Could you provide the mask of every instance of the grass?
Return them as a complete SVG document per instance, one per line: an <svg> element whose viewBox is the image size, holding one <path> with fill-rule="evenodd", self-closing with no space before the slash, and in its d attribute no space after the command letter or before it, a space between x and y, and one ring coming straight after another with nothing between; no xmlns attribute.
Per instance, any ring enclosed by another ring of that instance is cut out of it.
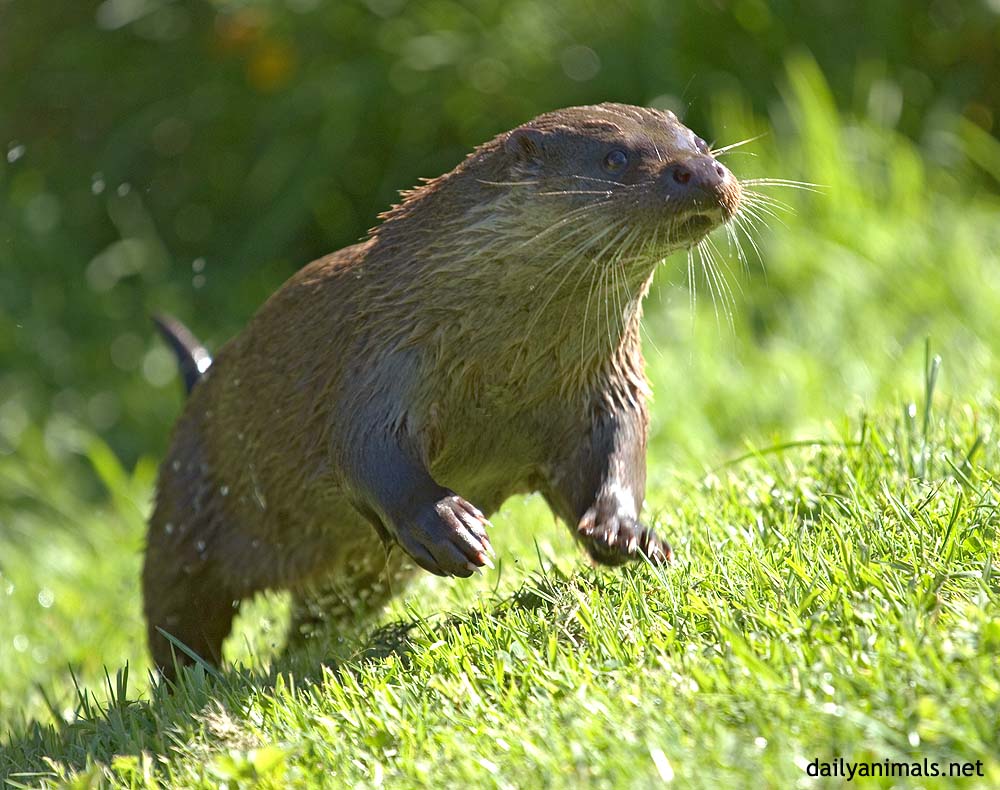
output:
<svg viewBox="0 0 1000 790"><path fill-rule="evenodd" d="M704 298L691 314L678 260L666 266L648 307L650 375L655 392L647 517L672 538L679 560L669 568L592 569L536 498L511 500L496 518L497 570L468 581L421 580L372 628L286 656L281 649L287 602L275 595L255 602L226 647L232 663L217 677L195 669L172 694L148 682L137 579L154 462L125 471L101 440L66 424L0 426L13 450L0 456L0 774L13 787L643 786L839 786L845 780L810 778L810 760L981 762L984 776L959 780L871 779L870 786L1000 786L1000 569L996 561L1000 459L995 338L1000 337L1000 205L996 191L1000 146L958 123L948 129L950 168L883 127L839 118L814 66L802 60L790 67L787 103L753 158L733 159L732 168L827 184L824 196L791 193L794 208L759 239L768 272L743 276L731 329ZM716 128L750 134L762 125L733 96L720 98Z"/></svg>

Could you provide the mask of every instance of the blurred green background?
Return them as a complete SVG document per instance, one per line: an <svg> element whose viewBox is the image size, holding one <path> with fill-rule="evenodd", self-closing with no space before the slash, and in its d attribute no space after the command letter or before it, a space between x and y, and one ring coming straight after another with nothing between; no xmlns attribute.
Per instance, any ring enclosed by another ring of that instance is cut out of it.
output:
<svg viewBox="0 0 1000 790"><path fill-rule="evenodd" d="M470 3L406 0L226 2L107 0L0 1L0 346L0 453L11 454L34 426L57 453L78 426L103 435L126 462L162 452L180 401L172 360L151 333L147 317L156 310L177 314L214 348L237 331L266 296L304 262L359 239L400 189L452 168L471 147L543 111L574 104L611 100L671 107L702 135L726 144L747 133L772 130L755 149L798 146L803 132L789 107L788 57L814 58L819 79L805 93L828 88L840 113L901 135L938 181L967 195L998 184L962 154L961 122L993 135L1000 121L1000 1L960 0L810 3L707 0L679 3L510 0ZM737 303L737 339L752 321L758 344L767 342L788 306L755 269ZM885 161L865 160L857 134L829 158L845 166L844 181L870 182ZM822 181L826 176L785 155L767 175ZM713 428L732 441L749 426L721 418ZM755 170L755 160L732 157L737 174ZM680 282L680 265L660 283ZM759 427L771 424L765 412L752 417ZM836 195L819 212L836 209Z"/></svg>

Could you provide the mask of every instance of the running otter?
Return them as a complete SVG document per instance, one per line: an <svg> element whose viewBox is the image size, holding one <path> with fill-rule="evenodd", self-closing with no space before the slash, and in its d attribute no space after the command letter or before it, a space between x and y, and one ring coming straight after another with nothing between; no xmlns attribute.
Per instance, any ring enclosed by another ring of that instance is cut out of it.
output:
<svg viewBox="0 0 1000 790"><path fill-rule="evenodd" d="M648 389L638 335L641 306L656 264L674 249L690 247L738 212L742 187L702 141L671 113L615 103L549 112L482 145L452 171L405 194L364 241L306 265L276 292L213 360L181 326L167 322L161 327L180 358L191 393L160 471L143 572L148 637L155 664L169 677L175 664L167 632L203 658L217 663L239 602L263 589L290 589L302 600L319 586L334 590L334 619L379 607L419 567L442 576L466 576L491 562L487 515L514 493L539 491L596 562L611 566L644 557L657 564L671 558L670 546L638 521L644 497Z"/></svg>

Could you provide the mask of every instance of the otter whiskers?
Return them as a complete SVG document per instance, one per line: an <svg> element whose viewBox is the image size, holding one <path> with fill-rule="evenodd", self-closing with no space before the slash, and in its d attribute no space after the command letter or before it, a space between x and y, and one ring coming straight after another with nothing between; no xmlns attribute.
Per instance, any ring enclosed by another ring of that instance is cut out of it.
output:
<svg viewBox="0 0 1000 790"><path fill-rule="evenodd" d="M762 133L719 148L710 148L710 155L716 158L727 153L731 152L735 149L760 139L767 135L766 133Z"/></svg>
<svg viewBox="0 0 1000 790"><path fill-rule="evenodd" d="M778 187L795 189L822 194L823 186L817 183L778 178L752 178L739 181L742 189L740 204L735 214L723 225L729 244L733 248L744 272L750 276L749 258L743 245L743 238L749 244L762 268L764 259L756 239L770 226L771 221L783 223L781 214L794 212L794 206L771 195L761 192L760 188ZM700 266L713 301L717 324L720 322L720 304L731 330L733 325L734 296L726 275L731 275L723 257L710 236L706 236L687 250L687 274L690 308L693 316L697 305L695 268ZM729 152L733 149L760 138L759 135L711 151L713 156ZM742 291L739 281L736 286Z"/></svg>

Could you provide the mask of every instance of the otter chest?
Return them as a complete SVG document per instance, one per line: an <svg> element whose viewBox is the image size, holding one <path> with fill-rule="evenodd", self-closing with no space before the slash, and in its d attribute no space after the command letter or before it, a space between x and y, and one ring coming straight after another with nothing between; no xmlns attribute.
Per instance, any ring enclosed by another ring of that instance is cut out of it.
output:
<svg viewBox="0 0 1000 790"><path fill-rule="evenodd" d="M432 476L442 484L484 503L499 503L513 494L536 489L539 472L564 443L565 422L554 409L518 408L505 404L502 399L470 399L448 409L441 403L432 404L421 432L426 456Z"/></svg>

